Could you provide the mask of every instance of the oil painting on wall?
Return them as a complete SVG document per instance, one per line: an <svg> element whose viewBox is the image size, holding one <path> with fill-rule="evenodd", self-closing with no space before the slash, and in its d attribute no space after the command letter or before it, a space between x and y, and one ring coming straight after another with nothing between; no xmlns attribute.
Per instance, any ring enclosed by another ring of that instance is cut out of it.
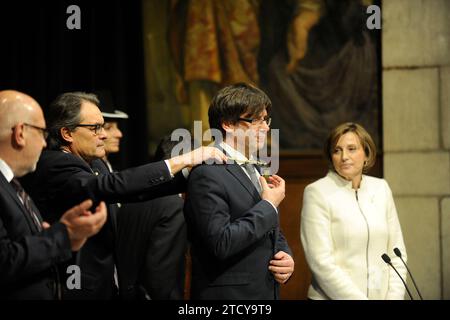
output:
<svg viewBox="0 0 450 320"><path fill-rule="evenodd" d="M172 127L181 126L192 129L194 120L202 120L204 130L208 128L207 113L210 99L220 87L237 82L249 82L262 88L273 101L273 128L280 129L280 151L295 151L304 152L320 150L329 131L338 124L348 121L360 122L374 137L376 144L380 146L380 90L379 33L366 28L367 13L366 8L374 1L362 0L193 0L173 0L169 2L146 0L148 8L152 8L160 21L165 14L163 24L153 23L143 27L147 38L146 53L148 66L147 73L150 113L169 110ZM153 70L166 69L164 80ZM153 135L162 135L168 132L154 132ZM154 128L163 129L160 122ZM171 95L157 94L170 91Z"/></svg>

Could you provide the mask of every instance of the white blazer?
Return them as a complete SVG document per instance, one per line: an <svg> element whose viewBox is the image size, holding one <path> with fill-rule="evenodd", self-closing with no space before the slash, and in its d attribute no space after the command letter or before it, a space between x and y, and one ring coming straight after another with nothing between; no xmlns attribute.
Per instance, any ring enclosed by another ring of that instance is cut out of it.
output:
<svg viewBox="0 0 450 320"><path fill-rule="evenodd" d="M406 270L401 261L393 252L393 248L399 248L406 263L406 252L397 213L390 188L385 180L363 175L360 187L357 191L352 188L352 182L344 179L335 172L330 171L325 177L307 186L304 191L303 206L301 216L301 239L307 262L312 272L312 282L308 291L308 297L312 299L404 299L405 289L397 274L381 258L382 254L387 253L391 258L394 266L406 281Z"/></svg>

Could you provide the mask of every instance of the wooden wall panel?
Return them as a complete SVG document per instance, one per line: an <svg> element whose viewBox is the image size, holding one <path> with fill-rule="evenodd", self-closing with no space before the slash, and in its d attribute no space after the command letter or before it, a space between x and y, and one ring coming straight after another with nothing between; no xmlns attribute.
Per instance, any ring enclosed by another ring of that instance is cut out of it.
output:
<svg viewBox="0 0 450 320"><path fill-rule="evenodd" d="M306 299L307 293L311 278L311 274L307 265L300 239L300 228L302 201L304 188L309 184L323 176L327 171L327 165L320 154L299 155L291 154L284 154L280 159L280 169L278 174L286 180L286 196L280 207L280 222L282 230L294 254L295 270L293 275L287 284L281 286L281 299L292 300Z"/></svg>
<svg viewBox="0 0 450 320"><path fill-rule="evenodd" d="M291 179L287 181L286 196L279 209L280 215L280 222L282 230L294 254L295 270L293 275L287 284L282 286L281 295L281 299L305 299L310 281L311 277L304 255L300 240L300 220L301 206L303 195L303 191L306 185L312 181L306 180Z"/></svg>

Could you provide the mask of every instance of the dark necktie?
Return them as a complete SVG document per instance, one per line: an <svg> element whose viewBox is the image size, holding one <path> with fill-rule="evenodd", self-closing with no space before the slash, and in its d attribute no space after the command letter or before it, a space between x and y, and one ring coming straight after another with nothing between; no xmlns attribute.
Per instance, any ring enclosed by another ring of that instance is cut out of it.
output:
<svg viewBox="0 0 450 320"><path fill-rule="evenodd" d="M253 164L245 163L243 166L246 172L249 174L251 181L257 190L260 195L262 190L256 174L256 170Z"/></svg>
<svg viewBox="0 0 450 320"><path fill-rule="evenodd" d="M23 188L18 180L14 178L11 182L11 184L16 191L24 206L26 210L29 214L32 220L36 226L39 232L42 231L42 226L37 214L33 208L31 201L31 199L24 189Z"/></svg>

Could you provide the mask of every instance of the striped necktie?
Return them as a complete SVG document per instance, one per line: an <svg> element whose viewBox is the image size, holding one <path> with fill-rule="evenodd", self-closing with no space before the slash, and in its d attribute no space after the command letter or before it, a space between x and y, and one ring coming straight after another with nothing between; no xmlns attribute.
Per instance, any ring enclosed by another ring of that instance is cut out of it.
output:
<svg viewBox="0 0 450 320"><path fill-rule="evenodd" d="M11 184L16 191L24 206L26 210L29 214L31 218L36 226L39 232L42 231L42 226L37 214L33 208L31 201L31 199L24 189L23 188L18 180L14 178L11 182Z"/></svg>
<svg viewBox="0 0 450 320"><path fill-rule="evenodd" d="M247 163L246 162L243 166L246 172L249 174L251 181L257 190L260 195L262 191L261 186L258 179L256 174L256 170L253 164Z"/></svg>

